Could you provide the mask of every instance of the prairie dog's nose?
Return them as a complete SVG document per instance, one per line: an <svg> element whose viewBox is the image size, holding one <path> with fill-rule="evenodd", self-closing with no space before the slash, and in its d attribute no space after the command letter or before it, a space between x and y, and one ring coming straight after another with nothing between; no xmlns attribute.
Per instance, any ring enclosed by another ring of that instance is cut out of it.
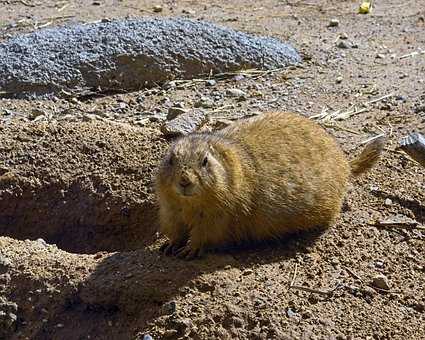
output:
<svg viewBox="0 0 425 340"><path fill-rule="evenodd" d="M179 183L181 187L185 188L186 187L190 185L191 183L190 178L189 180L188 176L183 174L184 175L181 175Z"/></svg>

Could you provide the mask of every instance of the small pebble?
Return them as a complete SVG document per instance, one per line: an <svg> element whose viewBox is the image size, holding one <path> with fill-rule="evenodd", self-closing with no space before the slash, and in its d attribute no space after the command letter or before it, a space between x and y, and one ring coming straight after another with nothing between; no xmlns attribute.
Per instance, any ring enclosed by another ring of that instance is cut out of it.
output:
<svg viewBox="0 0 425 340"><path fill-rule="evenodd" d="M253 270L251 269L245 269L242 274L245 275L243 276L249 275L253 273Z"/></svg>
<svg viewBox="0 0 425 340"><path fill-rule="evenodd" d="M336 83L338 84L342 82L343 78L342 76L338 76L336 79Z"/></svg>
<svg viewBox="0 0 425 340"><path fill-rule="evenodd" d="M143 338L143 340L153 340L153 339L149 334L145 334Z"/></svg>
<svg viewBox="0 0 425 340"><path fill-rule="evenodd" d="M196 12L193 10L187 9L183 9L182 12L183 14L194 15Z"/></svg>
<svg viewBox="0 0 425 340"><path fill-rule="evenodd" d="M344 32L345 33L341 33L339 38L343 40L347 40L348 38L348 34Z"/></svg>
<svg viewBox="0 0 425 340"><path fill-rule="evenodd" d="M40 238L36 240L36 242L44 246L47 246L47 243L44 239Z"/></svg>
<svg viewBox="0 0 425 340"><path fill-rule="evenodd" d="M206 80L205 83L207 86L211 86L211 87L216 85L217 84L216 80L212 79L208 79L210 80Z"/></svg>
<svg viewBox="0 0 425 340"><path fill-rule="evenodd" d="M376 58L381 59L385 59L386 56L383 54L378 54L377 53Z"/></svg>
<svg viewBox="0 0 425 340"><path fill-rule="evenodd" d="M12 262L7 258L4 256L0 254L0 268L3 267L8 268L12 266Z"/></svg>
<svg viewBox="0 0 425 340"><path fill-rule="evenodd" d="M227 89L226 91L226 95L230 97L242 97L246 96L246 93L244 91L237 89L233 88L231 89Z"/></svg>
<svg viewBox="0 0 425 340"><path fill-rule="evenodd" d="M241 74L237 74L239 75L235 75L233 78L234 81L241 81L245 79L245 76Z"/></svg>
<svg viewBox="0 0 425 340"><path fill-rule="evenodd" d="M176 107L170 107L168 110L167 119L170 120L171 120L182 114L186 113L187 111L186 109L178 107L174 106Z"/></svg>
<svg viewBox="0 0 425 340"><path fill-rule="evenodd" d="M213 108L214 106L214 101L209 98L205 97L202 97L202 98L194 103L194 107L199 108L199 107L206 108Z"/></svg>
<svg viewBox="0 0 425 340"><path fill-rule="evenodd" d="M343 40L339 40L338 44L337 42L337 47L343 49L349 49L350 47L349 43Z"/></svg>
<svg viewBox="0 0 425 340"><path fill-rule="evenodd" d="M177 304L175 300L168 302L163 305L163 307L164 311L168 314L174 314L177 310Z"/></svg>
<svg viewBox="0 0 425 340"><path fill-rule="evenodd" d="M339 22L340 23L338 19L334 18L332 18L329 22L329 27L335 27L339 26Z"/></svg>
<svg viewBox="0 0 425 340"><path fill-rule="evenodd" d="M153 8L153 10L155 13L159 13L163 11L163 7L159 5L155 5Z"/></svg>
<svg viewBox="0 0 425 340"><path fill-rule="evenodd" d="M391 199L390 198L386 198L388 199L385 199L384 205L387 206L391 206L393 203Z"/></svg>
<svg viewBox="0 0 425 340"><path fill-rule="evenodd" d="M377 288L385 290L389 290L390 288L387 277L385 275L381 274L377 275L372 279L372 285Z"/></svg>
<svg viewBox="0 0 425 340"><path fill-rule="evenodd" d="M372 288L368 286L366 286L362 289L362 293L366 296L372 297L376 295L376 291Z"/></svg>
<svg viewBox="0 0 425 340"><path fill-rule="evenodd" d="M287 308L286 312L288 317L291 318L293 318L297 316L297 313L292 310L291 308Z"/></svg>
<svg viewBox="0 0 425 340"><path fill-rule="evenodd" d="M303 312L302 317L304 319L308 319L312 317L313 315L313 313L309 310L305 310L307 311Z"/></svg>

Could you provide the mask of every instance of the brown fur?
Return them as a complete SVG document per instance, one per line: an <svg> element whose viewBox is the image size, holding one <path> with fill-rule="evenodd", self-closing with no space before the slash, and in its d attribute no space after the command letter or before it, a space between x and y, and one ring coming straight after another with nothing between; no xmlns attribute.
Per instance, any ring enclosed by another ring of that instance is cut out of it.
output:
<svg viewBox="0 0 425 340"><path fill-rule="evenodd" d="M371 148L350 164L333 138L317 124L302 116L290 113L268 113L261 116L240 121L218 132L211 134L194 134L181 138L172 145L159 170L157 177L157 195L159 203L161 232L170 240L163 248L167 254L176 254L182 257L191 258L198 255L203 249L248 241L256 241L277 238L294 231L310 229L316 226L328 226L334 223L339 214L351 172L357 175L366 170L375 162L382 149ZM188 187L183 188L180 183Z"/></svg>

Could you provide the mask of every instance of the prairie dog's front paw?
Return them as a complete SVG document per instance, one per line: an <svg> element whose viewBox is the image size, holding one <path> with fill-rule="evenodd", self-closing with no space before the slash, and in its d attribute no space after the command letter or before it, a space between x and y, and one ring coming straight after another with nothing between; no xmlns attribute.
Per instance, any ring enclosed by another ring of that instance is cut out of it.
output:
<svg viewBox="0 0 425 340"><path fill-rule="evenodd" d="M186 245L178 250L176 254L177 257L186 260L190 260L201 257L203 256L204 252L202 247L193 247L193 245L189 241Z"/></svg>
<svg viewBox="0 0 425 340"><path fill-rule="evenodd" d="M173 242L169 240L162 244L159 250L165 254L167 256L176 255L176 254L180 248L181 249L183 245L184 247L184 242Z"/></svg>

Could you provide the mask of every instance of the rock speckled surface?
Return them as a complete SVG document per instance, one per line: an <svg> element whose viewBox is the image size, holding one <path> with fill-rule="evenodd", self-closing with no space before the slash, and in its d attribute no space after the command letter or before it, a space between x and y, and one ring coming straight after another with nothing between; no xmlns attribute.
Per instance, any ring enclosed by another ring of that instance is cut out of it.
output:
<svg viewBox="0 0 425 340"><path fill-rule="evenodd" d="M28 34L14 37L0 45L0 90L12 97L26 97L51 94L62 95L66 92L125 90L133 90L163 82L170 79L191 77L248 68L270 69L283 67L300 62L300 56L292 47L274 38L254 36L206 22L177 18L170 19L144 18L138 19L108 21L97 23L72 25L41 30Z"/></svg>

